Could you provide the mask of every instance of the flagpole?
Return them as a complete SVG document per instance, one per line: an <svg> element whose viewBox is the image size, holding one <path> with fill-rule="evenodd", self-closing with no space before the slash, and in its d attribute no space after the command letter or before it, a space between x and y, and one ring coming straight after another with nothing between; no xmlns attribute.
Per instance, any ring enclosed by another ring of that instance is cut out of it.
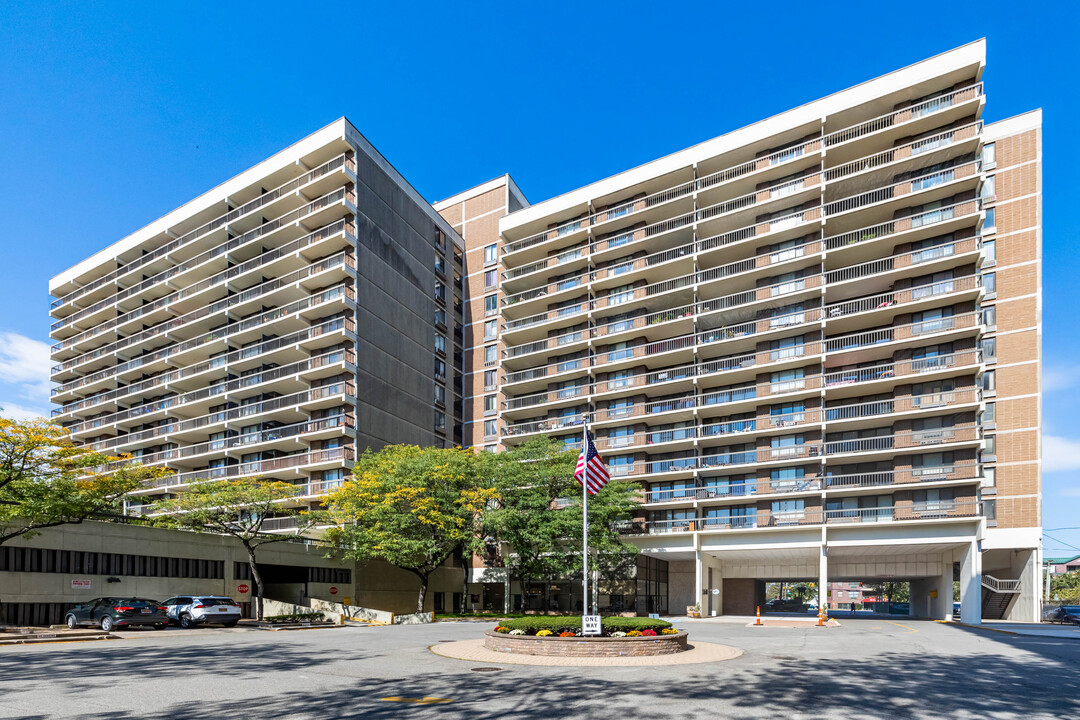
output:
<svg viewBox="0 0 1080 720"><path fill-rule="evenodd" d="M582 452L585 460L582 472L583 502L583 601L584 615L589 615L590 600L588 578L588 540L587 536L588 530L588 470L589 466L588 453L588 438L587 417L583 421L583 447Z"/></svg>

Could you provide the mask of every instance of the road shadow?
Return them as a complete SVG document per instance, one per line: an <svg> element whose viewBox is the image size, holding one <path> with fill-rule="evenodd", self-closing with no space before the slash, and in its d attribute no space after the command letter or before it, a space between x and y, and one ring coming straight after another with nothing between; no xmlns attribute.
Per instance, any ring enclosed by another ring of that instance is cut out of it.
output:
<svg viewBox="0 0 1080 720"><path fill-rule="evenodd" d="M157 716L178 720L215 720L238 717L283 718L362 718L376 720L416 716L477 720L536 718L660 718L773 717L888 718L995 717L1039 718L1076 717L1080 710L1080 679L1076 663L1033 654L1014 659L993 654L953 656L912 653L885 653L855 662L780 660L768 666L720 664L682 667L676 676L669 670L662 675L649 668L545 668L505 665L502 672L470 672L479 664L457 663L447 670L394 679L364 678L353 687L293 691L265 697L219 701L197 699L176 703ZM299 665L310 667L310 660L290 656L278 647L253 661L273 663L275 669ZM79 716L99 720L128 720L141 716L126 710ZM451 703L423 705L384 701L386 697L451 699Z"/></svg>

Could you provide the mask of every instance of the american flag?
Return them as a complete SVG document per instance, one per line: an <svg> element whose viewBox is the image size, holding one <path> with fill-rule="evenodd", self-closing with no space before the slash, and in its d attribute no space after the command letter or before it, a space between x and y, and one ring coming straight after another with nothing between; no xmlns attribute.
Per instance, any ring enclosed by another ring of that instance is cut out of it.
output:
<svg viewBox="0 0 1080 720"><path fill-rule="evenodd" d="M588 469L587 478L587 491L590 495L594 495L610 481L610 475L592 440L591 433L586 433L586 441L578 460L574 476L578 482L583 484L586 465Z"/></svg>

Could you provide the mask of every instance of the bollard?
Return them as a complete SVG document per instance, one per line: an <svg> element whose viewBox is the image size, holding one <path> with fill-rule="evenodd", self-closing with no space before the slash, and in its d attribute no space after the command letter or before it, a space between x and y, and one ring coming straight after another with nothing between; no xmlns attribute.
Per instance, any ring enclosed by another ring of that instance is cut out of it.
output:
<svg viewBox="0 0 1080 720"><path fill-rule="evenodd" d="M760 614L760 606L757 606L756 611L756 619L755 626L762 626L762 624Z"/></svg>

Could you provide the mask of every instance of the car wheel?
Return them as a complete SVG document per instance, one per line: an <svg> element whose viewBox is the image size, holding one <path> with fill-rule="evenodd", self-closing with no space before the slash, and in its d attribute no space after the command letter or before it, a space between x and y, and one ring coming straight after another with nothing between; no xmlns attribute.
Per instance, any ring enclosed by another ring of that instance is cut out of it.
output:
<svg viewBox="0 0 1080 720"><path fill-rule="evenodd" d="M184 629L191 629L194 625L190 615L185 613L180 618L180 627Z"/></svg>
<svg viewBox="0 0 1080 720"><path fill-rule="evenodd" d="M114 629L115 625L114 619L110 616L104 616L100 622L101 629L106 632L110 632Z"/></svg>
<svg viewBox="0 0 1080 720"><path fill-rule="evenodd" d="M238 624L238 620L235 620L223 623L223 627L230 628L234 627Z"/></svg>
<svg viewBox="0 0 1080 720"><path fill-rule="evenodd" d="M73 615L68 615L66 618L66 624L69 629L77 629L78 625L77 621Z"/></svg>

